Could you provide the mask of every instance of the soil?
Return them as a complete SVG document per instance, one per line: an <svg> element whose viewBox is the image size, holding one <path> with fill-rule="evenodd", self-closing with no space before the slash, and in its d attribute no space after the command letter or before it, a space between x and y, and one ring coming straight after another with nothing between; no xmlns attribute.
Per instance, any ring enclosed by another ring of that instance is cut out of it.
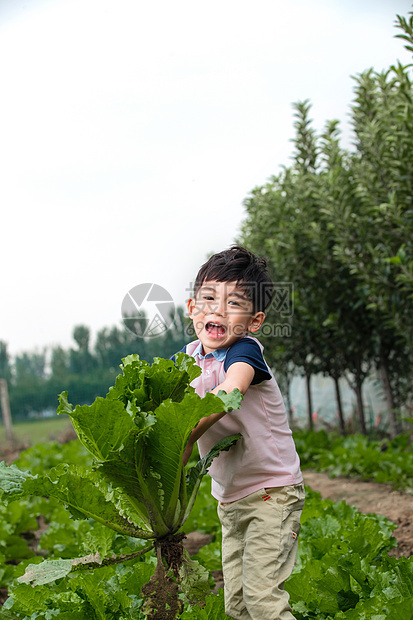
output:
<svg viewBox="0 0 413 620"><path fill-rule="evenodd" d="M182 601L179 600L179 590L177 582L168 575L162 560L165 556L164 552L168 550L166 559L168 564L171 558L172 564L168 567L173 569L176 577L180 567L174 565L182 560L182 546L181 542L183 535L177 535L177 537L169 536L160 543L156 543L157 556L158 560L155 572L148 582L142 586L141 591L145 598L144 604L142 609L149 620L174 620L179 612L180 614L183 608Z"/></svg>

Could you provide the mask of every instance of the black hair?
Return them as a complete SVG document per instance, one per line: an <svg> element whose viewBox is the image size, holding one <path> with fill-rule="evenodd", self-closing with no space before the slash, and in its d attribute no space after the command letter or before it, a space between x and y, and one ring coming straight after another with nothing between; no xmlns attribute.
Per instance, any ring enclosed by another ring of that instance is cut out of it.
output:
<svg viewBox="0 0 413 620"><path fill-rule="evenodd" d="M252 302L253 308L253 312L265 311L271 300L273 293L273 283L268 273L268 263L267 259L257 256L241 246L237 245L233 245L228 249L213 255L202 265L196 277L194 287L194 294L196 295L199 289L205 281L230 282L235 282L245 293Z"/></svg>

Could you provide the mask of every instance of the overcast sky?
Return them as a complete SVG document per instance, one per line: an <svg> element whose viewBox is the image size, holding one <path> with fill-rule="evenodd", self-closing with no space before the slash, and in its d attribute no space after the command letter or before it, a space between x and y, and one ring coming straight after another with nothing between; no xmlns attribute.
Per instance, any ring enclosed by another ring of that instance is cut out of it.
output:
<svg viewBox="0 0 413 620"><path fill-rule="evenodd" d="M412 7L411 0L255 0L164 1L116 0L0 0L0 97L1 231L0 340L6 341L12 354L54 345L71 346L73 325L88 324L94 335L101 327L120 325L122 300L130 288L150 281L167 288L177 303L184 303L190 283L208 253L228 247L235 239L244 213L242 203L248 193L290 162L293 132L293 102L310 98L316 128L321 129L327 119L340 118L346 145L352 140L347 121L354 83L350 76L372 67L380 71L399 59L406 64L411 60L401 41L394 38L396 13L407 16Z"/></svg>

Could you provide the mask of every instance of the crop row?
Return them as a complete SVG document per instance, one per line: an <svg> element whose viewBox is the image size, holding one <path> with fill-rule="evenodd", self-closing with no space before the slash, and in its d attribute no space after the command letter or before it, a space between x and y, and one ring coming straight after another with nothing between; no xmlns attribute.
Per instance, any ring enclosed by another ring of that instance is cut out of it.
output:
<svg viewBox="0 0 413 620"><path fill-rule="evenodd" d="M345 476L389 484L396 488L403 489L409 492L413 492L413 452L409 434L400 435L393 439L372 440L361 434L350 435L344 438L337 433L328 433L323 430L317 432L302 430L294 432L294 438L303 468L311 468L317 471L327 472L332 477Z"/></svg>
<svg viewBox="0 0 413 620"><path fill-rule="evenodd" d="M0 586L9 588L10 596L3 607L1 617L17 619L58 618L64 620L86 617L100 620L142 618L140 588L155 571L155 557L100 568L86 573L73 573L50 584L33 587L16 581L28 564L41 562L45 558L58 560L98 552L103 556L135 552L139 541L121 535L92 520L73 520L62 506L51 500L33 498L12 502L7 509L0 505ZM297 620L360 620L373 617L378 620L393 617L413 617L413 559L388 557L388 551L397 543L392 536L393 524L383 517L363 514L343 502L334 503L307 489L307 499L303 514L297 567L286 585ZM196 558L210 571L221 569L220 528L214 500L210 497L209 482L207 478L203 483L194 508L184 528L186 532L197 530L213 534L212 542L201 549ZM62 446L56 443L39 445L23 453L18 463L19 467L38 473L61 462L87 464L91 458L77 441ZM210 595L204 608L188 607L181 616L184 620L209 618L217 620L226 618L221 590L218 596ZM41 514L49 525L41 535L38 548L33 532L38 527L35 516Z"/></svg>

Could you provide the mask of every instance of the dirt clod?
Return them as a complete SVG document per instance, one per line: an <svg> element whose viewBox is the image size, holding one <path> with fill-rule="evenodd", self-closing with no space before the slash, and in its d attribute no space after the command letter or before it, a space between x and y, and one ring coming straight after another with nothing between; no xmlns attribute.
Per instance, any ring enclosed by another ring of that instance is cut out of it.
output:
<svg viewBox="0 0 413 620"><path fill-rule="evenodd" d="M178 578L179 574L179 570L181 566L183 558L183 547L182 540L186 537L183 532L178 534L166 536L158 541L161 550L161 554L167 564L167 568L172 570L175 577Z"/></svg>
<svg viewBox="0 0 413 620"><path fill-rule="evenodd" d="M143 610L150 620L174 620L181 609L181 603L178 598L178 585L172 578L167 576L162 562L157 565L155 573L150 579L150 581L143 585L141 590L146 600L144 604Z"/></svg>
<svg viewBox="0 0 413 620"><path fill-rule="evenodd" d="M158 559L157 566L154 574L148 583L144 584L141 590L145 600L143 609L149 620L173 620L182 610L182 602L178 599L179 588L178 584L179 580L179 571L182 564L184 547L182 542L187 536L182 532L174 535L169 535L157 541L155 545Z"/></svg>

